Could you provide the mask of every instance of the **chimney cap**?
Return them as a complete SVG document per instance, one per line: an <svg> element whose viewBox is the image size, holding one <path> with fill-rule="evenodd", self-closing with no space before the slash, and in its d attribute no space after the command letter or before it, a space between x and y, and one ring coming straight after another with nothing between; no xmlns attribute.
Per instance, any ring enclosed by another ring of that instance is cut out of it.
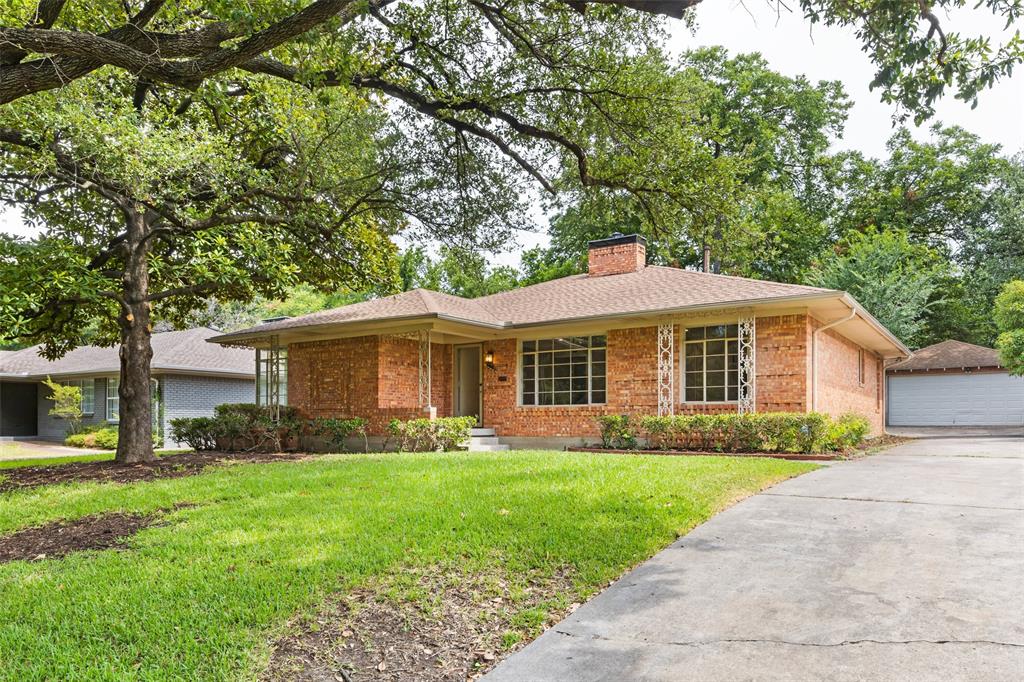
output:
<svg viewBox="0 0 1024 682"><path fill-rule="evenodd" d="M623 235L621 232L615 232L609 237L597 240L588 241L588 249L591 249L626 244L637 243L646 247L647 241L644 237L638 234Z"/></svg>

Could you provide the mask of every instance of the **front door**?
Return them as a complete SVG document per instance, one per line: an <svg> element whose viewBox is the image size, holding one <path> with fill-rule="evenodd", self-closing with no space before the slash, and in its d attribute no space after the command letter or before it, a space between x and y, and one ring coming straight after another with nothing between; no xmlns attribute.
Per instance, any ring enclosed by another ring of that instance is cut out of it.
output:
<svg viewBox="0 0 1024 682"><path fill-rule="evenodd" d="M454 416L475 416L480 424L482 412L482 353L480 344L455 346L454 369Z"/></svg>

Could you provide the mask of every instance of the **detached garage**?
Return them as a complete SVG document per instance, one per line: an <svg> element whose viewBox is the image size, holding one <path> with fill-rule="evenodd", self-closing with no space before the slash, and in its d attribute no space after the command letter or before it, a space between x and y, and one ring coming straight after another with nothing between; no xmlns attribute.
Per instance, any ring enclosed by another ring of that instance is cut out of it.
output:
<svg viewBox="0 0 1024 682"><path fill-rule="evenodd" d="M950 340L915 351L912 357L887 369L887 424L892 426L1024 426L1024 377L1013 377L999 364L998 353L993 349Z"/></svg>

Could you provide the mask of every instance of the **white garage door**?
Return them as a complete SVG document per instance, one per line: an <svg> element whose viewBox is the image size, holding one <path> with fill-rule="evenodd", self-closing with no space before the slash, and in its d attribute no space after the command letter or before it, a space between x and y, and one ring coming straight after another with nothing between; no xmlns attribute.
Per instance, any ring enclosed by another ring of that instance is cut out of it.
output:
<svg viewBox="0 0 1024 682"><path fill-rule="evenodd" d="M888 378L888 402L889 424L895 426L937 426L958 425L969 426L1024 425L1024 377L1012 377L1006 373L978 373L972 374L918 375L895 375Z"/></svg>

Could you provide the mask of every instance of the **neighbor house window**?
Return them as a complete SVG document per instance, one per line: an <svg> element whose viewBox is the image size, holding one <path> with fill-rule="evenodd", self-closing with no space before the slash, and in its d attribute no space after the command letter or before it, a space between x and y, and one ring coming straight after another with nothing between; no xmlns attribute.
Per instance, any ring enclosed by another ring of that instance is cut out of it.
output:
<svg viewBox="0 0 1024 682"><path fill-rule="evenodd" d="M602 404L606 402L606 335L522 341L521 355L521 400L523 405L575 405Z"/></svg>
<svg viewBox="0 0 1024 682"><path fill-rule="evenodd" d="M93 378L83 380L71 380L63 382L65 385L78 387L80 391L80 409L83 415L93 415L95 408L95 386Z"/></svg>
<svg viewBox="0 0 1024 682"><path fill-rule="evenodd" d="M738 324L689 328L685 330L683 361L683 393L685 402L714 402L737 401L739 396Z"/></svg>
<svg viewBox="0 0 1024 682"><path fill-rule="evenodd" d="M116 378L108 378L106 384L106 404L107 409L106 413L108 421L115 422L119 421L119 395L118 390L120 381Z"/></svg>
<svg viewBox="0 0 1024 682"><path fill-rule="evenodd" d="M256 349L257 375L257 393L256 400L258 405L270 405L270 379L275 367L275 363L273 359L273 351ZM288 405L287 389L288 385L288 355L286 349L281 349L277 351L278 359L276 364L278 391L278 405Z"/></svg>

